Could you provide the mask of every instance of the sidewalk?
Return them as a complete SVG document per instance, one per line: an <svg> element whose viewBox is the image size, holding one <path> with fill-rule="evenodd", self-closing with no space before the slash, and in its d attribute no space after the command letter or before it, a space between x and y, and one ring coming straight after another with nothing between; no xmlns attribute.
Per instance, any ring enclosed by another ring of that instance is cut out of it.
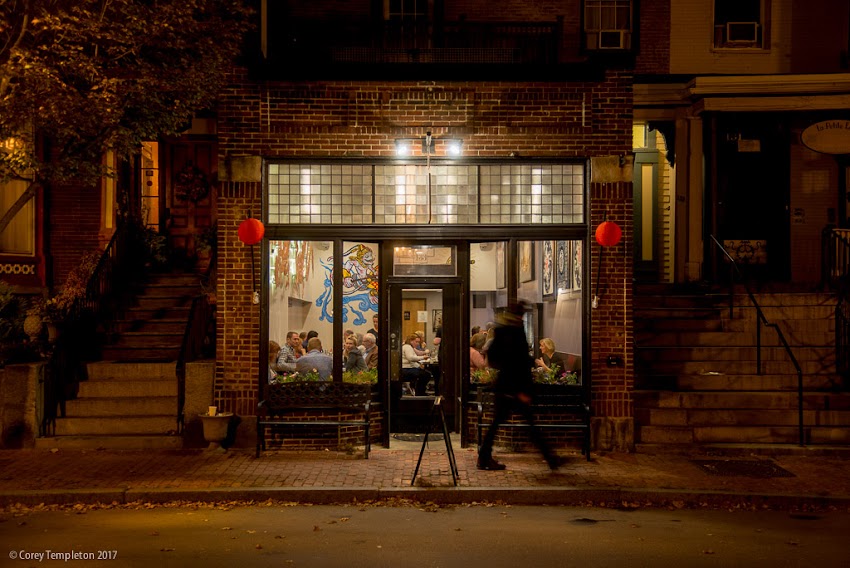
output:
<svg viewBox="0 0 850 568"><path fill-rule="evenodd" d="M410 483L422 443L391 448L375 447L366 461L360 452L351 455L333 451L288 452L268 451L257 460L251 450L212 451L198 450L126 451L86 450L0 450L0 506L48 504L134 502L275 500L320 503L332 503L386 499L408 499L442 504L498 501L516 504L601 505L619 507L656 506L689 507L850 508L850 458L800 450L788 455L769 457L744 453L735 456L687 455L668 453L593 453L590 463L578 454L570 454L563 468L551 473L539 454L495 452L496 457L507 465L507 471L478 471L475 449L454 447L459 473L458 486L454 486L443 441L428 443L414 487ZM739 466L736 476L711 473L729 465ZM707 461L703 468L693 460Z"/></svg>

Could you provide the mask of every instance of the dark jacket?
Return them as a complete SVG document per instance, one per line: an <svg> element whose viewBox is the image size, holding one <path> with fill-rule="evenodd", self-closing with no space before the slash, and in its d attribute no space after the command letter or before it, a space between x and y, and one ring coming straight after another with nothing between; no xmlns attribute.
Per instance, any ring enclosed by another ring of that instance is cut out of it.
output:
<svg viewBox="0 0 850 568"><path fill-rule="evenodd" d="M532 372L533 360L529 353L528 346L523 328L519 326L509 325L504 325L495 328L493 341L488 351L488 365L499 370L494 387L494 391L501 394L531 393L533 382Z"/></svg>

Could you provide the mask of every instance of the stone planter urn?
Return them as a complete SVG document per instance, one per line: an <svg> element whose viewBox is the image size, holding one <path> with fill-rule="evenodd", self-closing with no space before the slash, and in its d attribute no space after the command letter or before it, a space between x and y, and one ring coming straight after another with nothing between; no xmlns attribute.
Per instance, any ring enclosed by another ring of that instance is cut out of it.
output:
<svg viewBox="0 0 850 568"><path fill-rule="evenodd" d="M232 413L221 413L214 415L198 415L202 421L204 439L209 443L208 450L223 450L221 444L227 438L229 426L233 415Z"/></svg>

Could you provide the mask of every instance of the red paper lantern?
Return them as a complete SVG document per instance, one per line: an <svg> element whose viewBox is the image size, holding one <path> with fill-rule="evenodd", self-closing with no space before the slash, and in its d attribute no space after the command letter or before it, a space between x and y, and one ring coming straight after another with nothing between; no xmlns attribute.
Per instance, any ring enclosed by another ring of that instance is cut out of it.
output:
<svg viewBox="0 0 850 568"><path fill-rule="evenodd" d="M262 222L253 218L246 218L240 225L238 229L238 237L240 241L247 245L253 245L259 243L262 239L264 235L264 226Z"/></svg>
<svg viewBox="0 0 850 568"><path fill-rule="evenodd" d="M605 221L598 226L595 233L596 241L602 246L614 246L620 242L622 235L622 230L617 224L611 221Z"/></svg>

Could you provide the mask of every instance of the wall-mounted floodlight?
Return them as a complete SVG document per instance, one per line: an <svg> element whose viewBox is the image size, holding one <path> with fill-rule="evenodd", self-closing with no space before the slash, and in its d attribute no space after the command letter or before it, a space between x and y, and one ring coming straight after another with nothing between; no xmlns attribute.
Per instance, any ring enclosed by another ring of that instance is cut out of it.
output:
<svg viewBox="0 0 850 568"><path fill-rule="evenodd" d="M453 157L458 157L462 155L462 149L463 145L462 140L452 139L447 139L446 142L446 155Z"/></svg>
<svg viewBox="0 0 850 568"><path fill-rule="evenodd" d="M409 156L411 153L411 145L409 140L405 139L396 139L395 142L395 152L397 156Z"/></svg>

